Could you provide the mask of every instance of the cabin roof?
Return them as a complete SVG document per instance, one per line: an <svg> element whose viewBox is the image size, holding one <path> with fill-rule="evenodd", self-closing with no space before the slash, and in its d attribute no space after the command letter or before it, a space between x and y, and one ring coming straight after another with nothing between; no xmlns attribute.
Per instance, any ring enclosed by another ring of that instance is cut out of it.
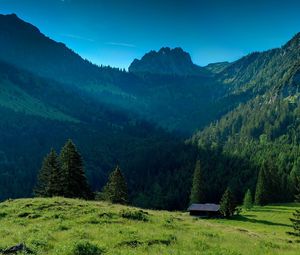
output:
<svg viewBox="0 0 300 255"><path fill-rule="evenodd" d="M190 207L186 210L191 211L201 211L212 212L216 212L220 210L220 205L218 204L211 204L207 203L205 204L194 204L190 205Z"/></svg>

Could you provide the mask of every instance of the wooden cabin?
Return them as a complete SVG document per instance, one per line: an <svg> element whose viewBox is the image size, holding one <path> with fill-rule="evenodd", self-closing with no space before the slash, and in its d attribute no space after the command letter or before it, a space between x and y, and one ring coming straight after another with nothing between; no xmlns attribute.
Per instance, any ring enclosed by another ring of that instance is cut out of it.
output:
<svg viewBox="0 0 300 255"><path fill-rule="evenodd" d="M186 210L189 211L190 215L194 216L209 217L219 217L220 215L220 205L218 204L211 204L208 203L204 204L193 204Z"/></svg>

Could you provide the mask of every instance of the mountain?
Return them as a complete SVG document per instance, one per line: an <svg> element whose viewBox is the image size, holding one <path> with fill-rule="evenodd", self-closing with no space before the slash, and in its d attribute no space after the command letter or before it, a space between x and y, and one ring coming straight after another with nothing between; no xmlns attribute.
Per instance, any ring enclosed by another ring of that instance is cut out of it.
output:
<svg viewBox="0 0 300 255"><path fill-rule="evenodd" d="M269 200L273 202L292 200L297 180L300 175L299 165L300 141L300 114L299 110L300 104L299 90L300 84L299 74L300 70L300 34L298 34L283 47L264 52L251 54L233 63L218 74L218 79L232 88L231 93L236 95L236 98L244 98L244 101L233 110L226 114L218 121L194 135L191 142L204 149L215 151L220 159L225 157L226 163L219 163L213 167L214 171L210 172L211 178L223 175L229 176L227 182L240 191L245 184L254 191L257 172L263 167L267 169L271 182L270 187L272 195ZM205 161L211 162L209 158Z"/></svg>
<svg viewBox="0 0 300 255"><path fill-rule="evenodd" d="M151 51L143 56L140 60L135 59L128 68L129 72L138 73L151 73L156 74L179 75L187 76L190 75L200 75L209 74L204 69L198 66L193 63L189 54L180 48L176 48L172 49L168 47L164 47L157 51Z"/></svg>
<svg viewBox="0 0 300 255"><path fill-rule="evenodd" d="M20 19L14 14L10 15L0 15L0 28L1 32L0 37L1 44L0 55L2 60L46 78L54 79L65 84L75 85L81 87L87 87L95 85L93 84L101 85L104 89L110 85L114 79L114 75L122 75L117 69L107 67L101 68L83 59L77 54L68 48L62 43L57 43L40 32L38 28Z"/></svg>
<svg viewBox="0 0 300 255"><path fill-rule="evenodd" d="M235 89L252 90L257 93L260 90L276 89L287 84L288 82L298 69L299 65L300 46L299 40L300 34L297 34L286 44L280 48L270 50L263 52L255 52L246 56L230 65L219 74L219 79L228 84Z"/></svg>
<svg viewBox="0 0 300 255"><path fill-rule="evenodd" d="M4 61L38 76L58 82L69 90L80 90L95 100L124 110L156 124L166 129L190 135L197 129L206 126L210 121L218 119L224 111L230 110L232 106L224 107L220 112L213 106L228 88L217 83L210 72L193 64L188 53L179 48L174 49L164 48L157 52L153 60L157 65L166 64L166 68L170 70L168 66L178 73L166 74L160 74L146 73L142 75L132 72L126 72L110 67L99 67L85 60L61 43L56 42L42 34L36 27L20 19L15 15L0 15L0 45L0 60ZM183 71L187 74L194 74L189 76L178 75ZM161 63L158 56L163 56ZM147 59L148 54L142 59ZM164 70L160 66L158 70Z"/></svg>

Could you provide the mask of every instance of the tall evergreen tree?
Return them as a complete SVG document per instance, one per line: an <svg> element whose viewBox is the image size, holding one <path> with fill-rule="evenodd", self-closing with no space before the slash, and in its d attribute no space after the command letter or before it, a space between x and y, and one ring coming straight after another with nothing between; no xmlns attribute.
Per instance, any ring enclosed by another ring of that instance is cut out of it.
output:
<svg viewBox="0 0 300 255"><path fill-rule="evenodd" d="M60 164L59 158L55 150L51 150L50 155L51 171L49 176L48 185L48 191L50 196L62 196L63 194L63 187L61 181L62 172Z"/></svg>
<svg viewBox="0 0 300 255"><path fill-rule="evenodd" d="M60 160L61 164L62 174L60 182L61 182L64 188L63 194L65 197L76 198L74 197L88 199L92 197L92 193L90 190L84 170L82 159L76 147L72 141L68 140L62 149L60 155Z"/></svg>
<svg viewBox="0 0 300 255"><path fill-rule="evenodd" d="M38 196L46 197L57 196L62 195L62 186L60 182L61 169L57 154L54 149L51 149L50 153L44 158L40 172L38 178L38 182L37 186L35 190L35 194Z"/></svg>
<svg viewBox="0 0 300 255"><path fill-rule="evenodd" d="M291 171L289 176L289 180L290 190L293 195L297 192L297 188L300 184L300 157L294 164L294 165Z"/></svg>
<svg viewBox="0 0 300 255"><path fill-rule="evenodd" d="M225 217L229 217L233 216L236 210L236 206L234 197L230 189L231 188L227 188L222 197L220 203L220 210L221 214Z"/></svg>
<svg viewBox="0 0 300 255"><path fill-rule="evenodd" d="M296 188L295 201L296 202L300 203L300 175L298 178L298 183Z"/></svg>
<svg viewBox="0 0 300 255"><path fill-rule="evenodd" d="M291 221L293 225L294 232L290 233L293 234L295 236L300 237L300 209L297 209L293 214L293 218L291 218ZM296 202L300 203L300 183L297 188L298 193L296 194L295 199L296 197Z"/></svg>
<svg viewBox="0 0 300 255"><path fill-rule="evenodd" d="M248 189L245 194L243 201L243 207L248 210L250 210L253 206L253 200L252 195L250 189Z"/></svg>
<svg viewBox="0 0 300 255"><path fill-rule="evenodd" d="M126 181L118 165L116 168L110 175L108 182L104 188L103 191L107 200L112 201L110 202L115 203L126 204L128 201L128 189Z"/></svg>
<svg viewBox="0 0 300 255"><path fill-rule="evenodd" d="M204 183L201 169L201 165L199 160L197 160L196 163L194 172L193 179L192 187L190 197L190 203L200 203L204 201Z"/></svg>
<svg viewBox="0 0 300 255"><path fill-rule="evenodd" d="M260 205L262 206L267 204L268 200L268 196L267 181L266 170L265 165L260 169L259 173L256 186L255 199L255 203L256 205Z"/></svg>

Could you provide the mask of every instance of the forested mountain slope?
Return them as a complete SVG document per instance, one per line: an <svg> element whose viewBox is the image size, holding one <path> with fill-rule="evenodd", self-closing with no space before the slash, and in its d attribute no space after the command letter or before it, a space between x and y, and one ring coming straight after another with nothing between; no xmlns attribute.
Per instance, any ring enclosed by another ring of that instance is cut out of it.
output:
<svg viewBox="0 0 300 255"><path fill-rule="evenodd" d="M202 149L206 148L220 154L228 160L218 168L213 168L210 176L221 175L229 171L235 176L249 174L248 186L254 191L258 171L263 168L271 182L269 186L270 201L281 201L292 200L297 179L300 175L300 166L299 161L300 149L299 145L300 139L300 110L299 90L300 82L299 76L300 68L300 36L299 34L281 48L261 53L254 53L234 63L226 68L219 74L219 78L229 85L234 94L247 94L248 100L241 104L235 109L221 118L220 120L194 135L191 141ZM234 163L238 159L243 160L244 164L240 166ZM238 190L238 181L234 184Z"/></svg>
<svg viewBox="0 0 300 255"><path fill-rule="evenodd" d="M238 89L242 91L251 90L256 93L263 92L267 90L277 89L281 86L287 84L299 68L300 50L300 34L297 34L286 44L280 48L270 50L263 52L256 52L244 57L241 59L231 64L218 74L218 79L230 86L232 90Z"/></svg>

